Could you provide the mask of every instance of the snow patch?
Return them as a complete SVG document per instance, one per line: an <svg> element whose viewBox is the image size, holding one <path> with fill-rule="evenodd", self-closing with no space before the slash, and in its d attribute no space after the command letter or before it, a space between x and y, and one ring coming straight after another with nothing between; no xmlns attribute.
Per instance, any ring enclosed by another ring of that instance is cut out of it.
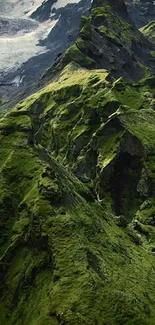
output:
<svg viewBox="0 0 155 325"><path fill-rule="evenodd" d="M57 22L57 20L52 20L54 21L46 21L45 23L39 24L39 25L36 30L33 31L29 33L19 35L15 37L0 37L0 72L5 71L5 72L9 70L14 71L20 67L22 63L26 62L29 59L35 55L38 55L47 52L47 48L38 45L38 41L46 38L49 33L53 27L54 27Z"/></svg>
<svg viewBox="0 0 155 325"><path fill-rule="evenodd" d="M72 3L77 3L81 0L66 0L68 1L64 0L58 0L52 7L52 8L58 9L62 7L64 7L69 4Z"/></svg>
<svg viewBox="0 0 155 325"><path fill-rule="evenodd" d="M9 34L9 27L3 34L3 29L1 29L0 38L0 74L2 79L2 75L10 71L15 71L25 62L32 57L46 52L49 50L47 48L39 45L39 41L45 39L56 24L58 20L54 20L52 14L49 20L43 23L39 23L33 20L29 19L29 17L43 2L43 0L0 0L0 17L4 17L8 19L7 23L9 24L9 19L12 25L14 19L14 28L15 34L13 35L13 29ZM65 6L70 3L77 3L81 0L59 0L51 7L57 9ZM24 22L25 24L28 20L32 23L33 22L37 25L33 28L29 29L25 27ZM18 86L22 80L17 77L14 81ZM23 21L23 27L21 23L21 28L19 28L18 21ZM10 32L11 30L11 25L10 25Z"/></svg>
<svg viewBox="0 0 155 325"><path fill-rule="evenodd" d="M21 76L17 76L12 80L12 84L15 84L17 88L18 87L19 87L23 80L25 76L23 74L22 78Z"/></svg>

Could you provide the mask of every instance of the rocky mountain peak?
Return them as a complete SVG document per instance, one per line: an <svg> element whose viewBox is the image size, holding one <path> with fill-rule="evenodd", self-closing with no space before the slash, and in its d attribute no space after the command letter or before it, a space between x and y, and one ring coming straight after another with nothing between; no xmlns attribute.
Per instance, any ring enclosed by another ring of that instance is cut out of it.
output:
<svg viewBox="0 0 155 325"><path fill-rule="evenodd" d="M130 18L129 18L125 2L121 0L116 3L112 0L94 0L91 13L90 14L89 19L83 19L82 22L83 25L79 37L75 43L75 44L59 57L51 68L45 74L45 80L52 77L57 71L61 70L64 66L72 61L78 63L87 68L104 68L109 70L112 78L122 76L128 80L139 80L145 73L145 65L149 66L154 72L154 59L151 54L151 51L154 51L154 45L145 38L143 34L138 31ZM143 61L144 66L141 65Z"/></svg>
<svg viewBox="0 0 155 325"><path fill-rule="evenodd" d="M111 6L114 11L121 15L125 18L129 17L128 16L126 5L124 1L125 0L117 0L119 1L111 0L94 0L93 5L94 7L98 7L105 6L106 4Z"/></svg>

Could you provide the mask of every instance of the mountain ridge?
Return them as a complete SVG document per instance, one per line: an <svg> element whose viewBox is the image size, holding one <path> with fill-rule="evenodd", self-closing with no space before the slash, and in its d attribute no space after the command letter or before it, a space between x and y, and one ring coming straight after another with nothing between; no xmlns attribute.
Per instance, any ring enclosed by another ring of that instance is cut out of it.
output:
<svg viewBox="0 0 155 325"><path fill-rule="evenodd" d="M118 2L95 0L92 11L88 17L82 18L82 27L80 35L75 44L59 57L54 66L45 74L44 87L21 101L10 110L0 112L0 217L0 322L5 325L82 325L154 325L155 319L154 301L155 259L155 198L155 78L152 66L153 62L153 43L148 41L138 32L128 16L123 1ZM124 72L123 64L128 63L128 55L131 60L131 66L142 65L142 76L137 78L130 71ZM116 55L113 62L105 65L106 51ZM122 58L121 48L126 49L123 63L116 60ZM142 59L146 49L152 61ZM140 37L139 51L134 43ZM100 52L106 39L105 51ZM113 63L116 74L111 73Z"/></svg>
<svg viewBox="0 0 155 325"><path fill-rule="evenodd" d="M112 0L106 1L98 0L93 3L91 18L82 20L83 25L78 39L73 46L66 51L47 72L45 76L46 81L46 75L50 78L53 70L60 70L68 63L72 60L83 65L83 66L91 68L104 68L112 71L112 76L117 77L122 76L128 79L141 78L145 73L145 66L152 68L152 74L154 69L154 59L152 54L154 47L153 43L149 42L135 27L128 15L124 0L116 3ZM95 10L99 3L101 10L99 11ZM83 58L87 58L85 62Z"/></svg>

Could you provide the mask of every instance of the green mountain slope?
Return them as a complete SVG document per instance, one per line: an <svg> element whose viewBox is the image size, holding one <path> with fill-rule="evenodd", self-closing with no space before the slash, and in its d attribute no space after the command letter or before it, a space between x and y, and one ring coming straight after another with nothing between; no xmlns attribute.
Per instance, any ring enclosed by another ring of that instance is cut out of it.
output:
<svg viewBox="0 0 155 325"><path fill-rule="evenodd" d="M128 72L124 75L122 67L115 67L118 77L114 78L110 67L104 67L95 55L93 64L90 52L86 55L87 49L84 45L79 55L77 44L84 41L80 38L74 47L70 48L48 73L46 77L54 74L54 68L58 73L49 84L8 111L0 112L0 279L0 323L10 325L121 325L154 325L155 321L154 301L155 297L155 164L155 77L150 75L150 67L137 55L136 65L142 67L144 78L138 81L132 82ZM103 27L103 11L108 9L106 2L96 1L96 6L83 26L84 30L96 12L100 22L98 28ZM123 25L128 18L124 4L120 1L121 6L113 7L110 19L114 19L113 10L117 13L119 22ZM118 31L114 22L111 29L103 32L108 35L109 43ZM131 47L125 43L126 36L121 32L122 44L130 53ZM135 36L130 33L129 39L142 35L137 31ZM95 32L91 23L89 38ZM70 54L76 52L71 61ZM120 77L121 68L124 78Z"/></svg>

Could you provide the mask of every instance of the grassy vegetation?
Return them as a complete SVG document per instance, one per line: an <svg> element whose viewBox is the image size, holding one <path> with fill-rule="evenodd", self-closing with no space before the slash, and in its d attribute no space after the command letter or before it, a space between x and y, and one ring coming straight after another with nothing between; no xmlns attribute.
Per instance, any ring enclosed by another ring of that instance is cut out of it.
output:
<svg viewBox="0 0 155 325"><path fill-rule="evenodd" d="M154 289L155 279L155 215L155 111L155 78L149 76L136 83L127 82L123 78L111 79L106 69L95 69L96 61L90 57L92 34L95 30L95 24L99 23L99 31L108 37L124 43L129 50L132 43L131 26L118 16L110 13L110 6L102 8L94 8L90 17L84 18L80 39L63 56L64 67L50 84L18 104L11 110L0 114L0 270L0 323L5 325L121 325L155 325L155 311L154 307L155 295ZM116 22L122 32L118 40L118 29L106 29L107 21L115 27Z"/></svg>
<svg viewBox="0 0 155 325"><path fill-rule="evenodd" d="M140 29L140 30L143 34L153 42L155 42L155 22L154 20L150 22L145 26Z"/></svg>
<svg viewBox="0 0 155 325"><path fill-rule="evenodd" d="M5 115L1 114L0 125L1 136L0 159L1 180L0 209L1 221L0 225L1 239L1 293L0 314L2 324L48 324L52 325L63 324L104 324L108 325L133 324L154 324L155 317L154 308L155 295L153 290L155 266L153 251L154 245L154 200L146 198L154 192L154 143L154 111L150 109L150 101L153 100L154 90L145 80L138 84L127 84L122 78L110 84L106 79L108 73L104 70L91 70L83 69L74 64L69 64L62 72L57 80L19 104ZM116 186L122 180L114 175L126 152L135 159L136 173L133 173L132 164L128 166L129 170L123 169L123 177L130 176L133 182L127 181L128 188ZM123 216L116 217L119 202ZM123 195L121 203L119 195L115 195L115 190Z"/></svg>

